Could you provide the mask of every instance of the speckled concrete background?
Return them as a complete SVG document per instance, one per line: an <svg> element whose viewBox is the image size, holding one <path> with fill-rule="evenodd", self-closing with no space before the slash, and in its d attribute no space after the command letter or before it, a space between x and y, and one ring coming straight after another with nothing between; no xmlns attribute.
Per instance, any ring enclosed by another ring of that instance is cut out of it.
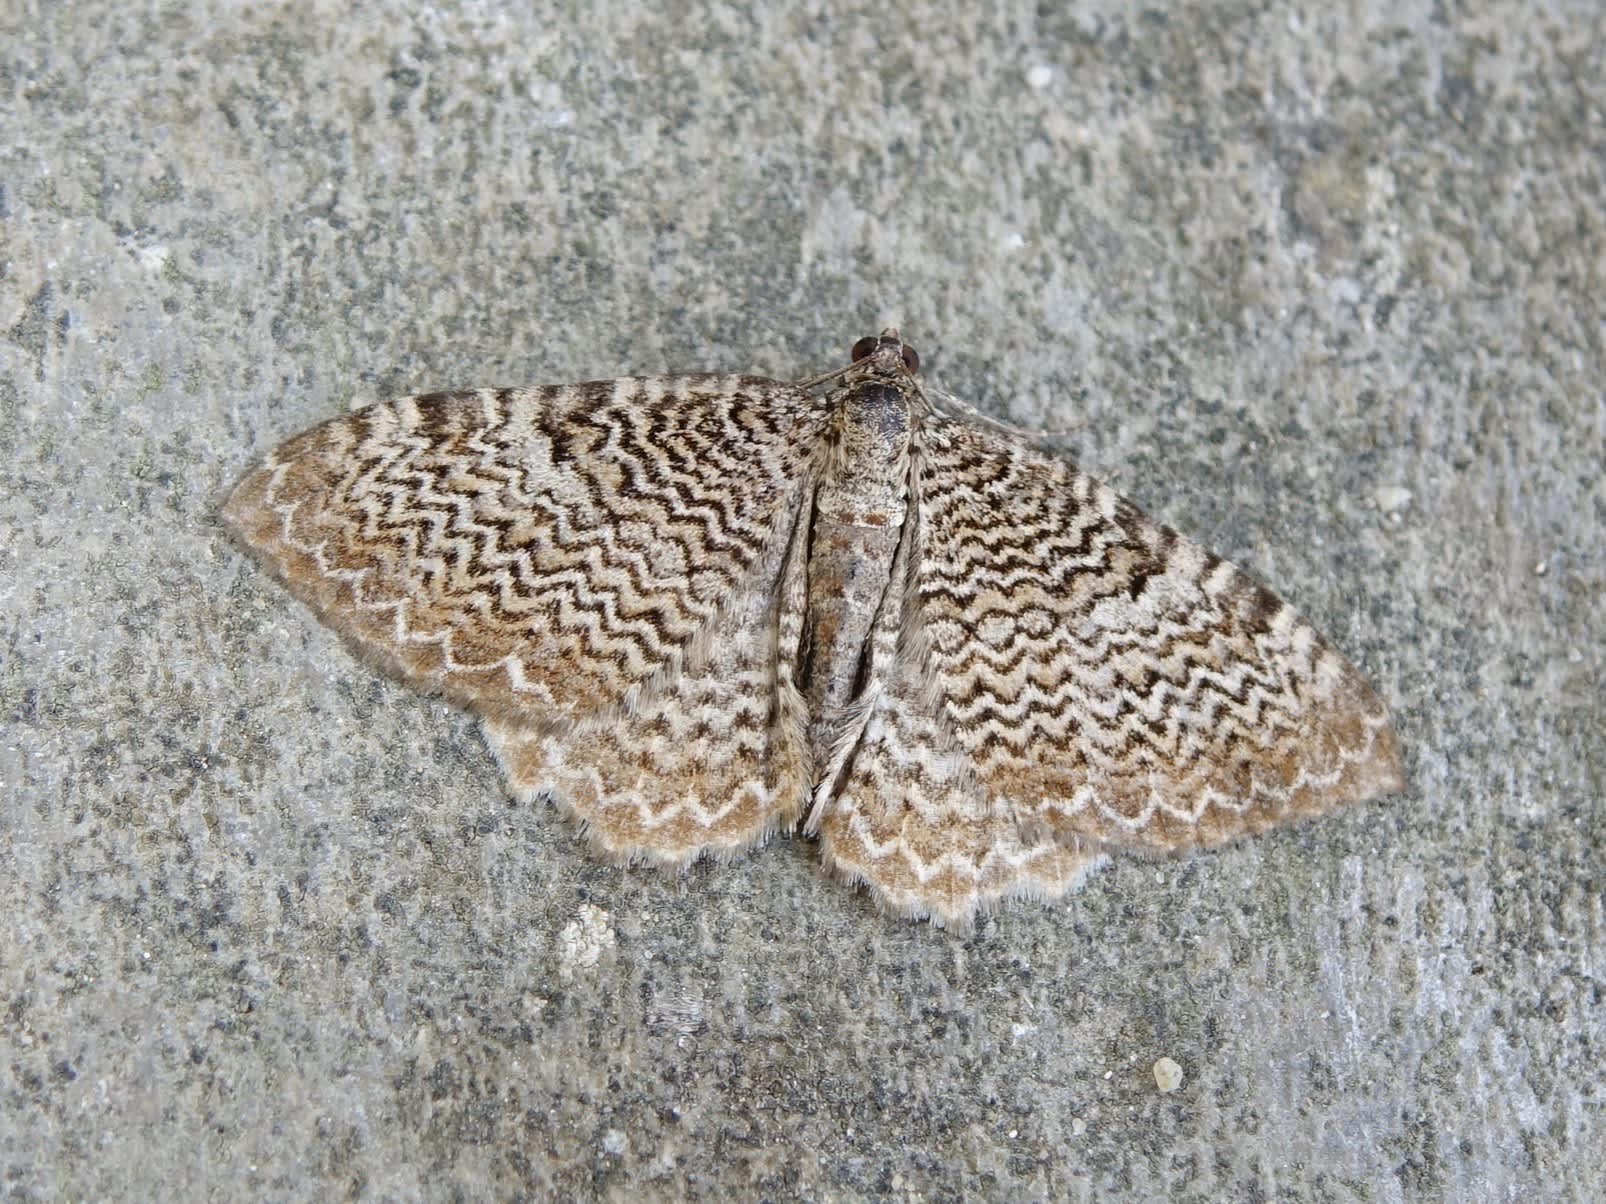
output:
<svg viewBox="0 0 1606 1204"><path fill-rule="evenodd" d="M530 17L395 4L221 8L9 2L0 12L0 1189L11 1198L653 1197L1447 1200L1584 1199L1597 1190L1603 1138L1603 679L1606 90L1600 5L1499 3L1124 5L920 3L547 4ZM792 840L682 879L600 866L550 811L511 806L469 721L368 671L231 545L214 518L226 486L275 442L359 399L438 387L713 367L799 376L837 365L853 338L895 320L924 354L930 378L999 416L1076 427L1067 451L1162 516L1263 575L1336 637L1398 711L1413 789L1331 820L1179 862L1116 861L1063 906L1013 906L966 938L881 917ZM1178 1090L1159 1093L1150 1068L1163 1055L1183 1068Z"/></svg>

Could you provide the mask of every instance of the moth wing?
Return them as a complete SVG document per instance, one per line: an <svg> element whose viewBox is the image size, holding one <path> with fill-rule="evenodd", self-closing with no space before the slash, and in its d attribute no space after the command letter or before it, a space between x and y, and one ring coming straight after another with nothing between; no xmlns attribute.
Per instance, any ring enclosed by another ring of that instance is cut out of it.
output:
<svg viewBox="0 0 1606 1204"><path fill-rule="evenodd" d="M291 438L241 481L225 506L225 518L298 597L380 664L414 685L437 690L495 722L558 728L613 710L673 680L733 598L756 586L752 576L773 559L799 509L807 463L825 421L822 403L788 384L753 377L686 376L593 382L570 386L428 394L372 405Z"/></svg>
<svg viewBox="0 0 1606 1204"><path fill-rule="evenodd" d="M917 549L913 588L917 653L926 667L924 704L953 735L990 811L1015 816L1026 832L1048 831L1064 841L1167 848L1208 844L1403 788L1397 743L1383 706L1361 676L1294 610L1246 574L1181 537L1084 473L1003 436L938 417L926 421L916 459Z"/></svg>
<svg viewBox="0 0 1606 1204"><path fill-rule="evenodd" d="M893 565L889 590L872 627L864 693L839 732L835 753L816 792L809 828L819 832L824 863L839 877L867 886L878 903L898 915L929 917L937 924L967 929L975 913L1010 897L1057 898L1075 885L1102 854L1096 844L1022 822L1013 812L993 805L972 770L969 754L934 704L930 662L923 649L912 587L919 555L919 529L907 527Z"/></svg>
<svg viewBox="0 0 1606 1204"><path fill-rule="evenodd" d="M703 855L729 857L795 823L808 797L811 781L805 746L805 706L788 673L776 671L796 656L797 624L782 622L776 584L788 568L796 576L800 566L795 557L779 562L772 556L761 564L751 583L724 608L703 644L673 679L604 715L581 718L571 730L557 731L486 717L485 736L502 765L513 794L527 801L548 795L578 822L593 844L609 858L681 866Z"/></svg>
<svg viewBox="0 0 1606 1204"><path fill-rule="evenodd" d="M865 885L880 905L899 915L930 918L938 924L966 930L975 915L1012 896L1054 900L1073 887L1102 855L1096 843L1064 838L1040 826L1022 825L1014 814L990 805L947 725L913 696L911 674L901 671L877 701L843 780L822 812L819 829L824 863L839 877Z"/></svg>

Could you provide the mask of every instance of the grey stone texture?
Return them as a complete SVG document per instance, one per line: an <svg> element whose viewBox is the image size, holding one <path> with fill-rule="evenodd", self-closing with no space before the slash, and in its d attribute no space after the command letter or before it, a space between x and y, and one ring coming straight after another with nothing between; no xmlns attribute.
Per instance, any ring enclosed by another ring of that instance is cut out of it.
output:
<svg viewBox="0 0 1606 1204"><path fill-rule="evenodd" d="M1606 16L1594 1L1373 4L853 3L127 5L0 2L0 1193L11 1199L781 1199L1568 1200L1599 1198L1603 1136L1606 531ZM931 380L1016 423L1074 428L1055 444L1165 519L1265 577L1357 660L1398 714L1411 790L1331 819L1178 860L1116 859L1061 905L1012 905L967 937L887 918L820 871L806 840L676 876L600 864L550 809L513 806L467 718L375 674L241 554L215 517L228 485L276 442L358 400L418 390L708 368L800 376L838 365L853 339L892 322L921 350ZM1152 1067L1164 1056L1184 1078L1162 1093Z"/></svg>

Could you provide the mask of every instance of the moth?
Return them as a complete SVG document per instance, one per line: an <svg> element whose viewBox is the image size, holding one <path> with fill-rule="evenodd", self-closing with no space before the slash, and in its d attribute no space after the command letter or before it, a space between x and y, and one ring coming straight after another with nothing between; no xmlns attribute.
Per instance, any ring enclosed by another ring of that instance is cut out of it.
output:
<svg viewBox="0 0 1606 1204"><path fill-rule="evenodd" d="M518 800L554 799L607 857L683 867L703 855L726 859L782 831L817 838L822 864L894 912L958 926L1007 896L1059 897L1108 851L1203 847L1403 788L1396 735L1375 692L1308 622L1250 576L1155 521L1101 483L1022 440L942 413L923 386L916 352L892 330L856 342L848 366L796 383L743 375L672 375L528 388L432 393L367 406L289 439L236 486L225 519L295 595L385 670L473 711Z"/></svg>

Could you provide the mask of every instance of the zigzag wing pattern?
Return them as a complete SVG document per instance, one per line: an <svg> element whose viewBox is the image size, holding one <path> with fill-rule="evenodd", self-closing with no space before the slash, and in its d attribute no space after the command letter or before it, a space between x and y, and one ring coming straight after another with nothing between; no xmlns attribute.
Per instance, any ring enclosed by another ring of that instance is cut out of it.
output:
<svg viewBox="0 0 1606 1204"><path fill-rule="evenodd" d="M1095 842L1062 838L1038 825L1022 824L1014 813L989 804L948 727L908 692L910 683L900 682L881 697L852 760L851 769L819 825L823 861L843 878L867 885L881 905L899 915L929 918L941 925L967 929L975 913L1013 896L1055 900L1071 889L1102 856Z"/></svg>
<svg viewBox="0 0 1606 1204"><path fill-rule="evenodd" d="M594 382L569 386L429 394L370 406L291 438L237 486L224 516L302 600L386 667L414 684L438 690L495 722L555 730L618 707L674 680L696 643L784 542L829 407L790 385L748 376L682 376Z"/></svg>
<svg viewBox="0 0 1606 1204"><path fill-rule="evenodd" d="M839 772L827 772L819 788L808 830L819 832L823 862L840 878L867 886L881 906L899 915L929 917L938 924L967 929L975 912L1010 897L1056 898L1076 884L1100 855L1098 848L1020 823L1015 815L991 805L976 781L966 754L928 697L920 628L909 609L917 600L910 589L920 553L918 525L907 525L892 567L891 584L877 613L869 644L868 689L862 727L844 732Z"/></svg>
<svg viewBox="0 0 1606 1204"><path fill-rule="evenodd" d="M915 592L930 675L924 701L961 746L990 809L1066 841L1167 848L1214 842L1402 788L1397 747L1383 707L1354 669L1295 611L1247 575L1152 520L1105 486L1066 465L993 433L934 416L922 428L915 469L920 529Z"/></svg>
<svg viewBox="0 0 1606 1204"><path fill-rule="evenodd" d="M804 738L805 703L787 674L777 675L777 665L796 657L797 630L777 622L779 556L766 556L747 587L723 612L706 639L706 654L692 656L679 675L612 714L580 720L572 731L556 732L485 719L484 734L503 766L511 791L526 802L549 793L558 806L578 819L594 846L607 857L680 867L705 854L726 858L796 823L812 785ZM801 568L794 557L789 567L795 576Z"/></svg>

